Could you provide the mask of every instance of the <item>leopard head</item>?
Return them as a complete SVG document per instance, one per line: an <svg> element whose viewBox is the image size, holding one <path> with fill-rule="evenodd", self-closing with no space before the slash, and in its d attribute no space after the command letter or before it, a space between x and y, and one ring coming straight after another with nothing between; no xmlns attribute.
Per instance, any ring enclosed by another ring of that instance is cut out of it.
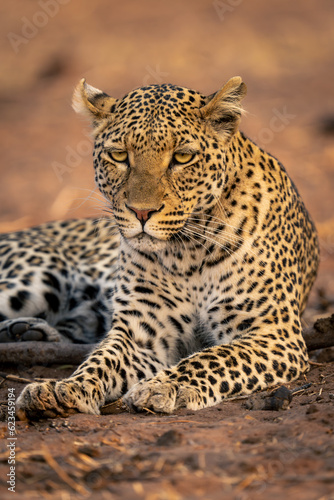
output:
<svg viewBox="0 0 334 500"><path fill-rule="evenodd" d="M217 92L207 97L195 91L168 84L148 86L134 90L121 99L111 97L81 80L74 92L73 103L74 109L88 117L93 125L94 135L94 164L97 186L108 201L121 234L133 248L151 250L162 248L181 232L186 223L196 214L210 211L217 203L224 187L225 153L233 136L237 131L242 111L241 100L246 93L246 87L240 77L233 77Z"/></svg>

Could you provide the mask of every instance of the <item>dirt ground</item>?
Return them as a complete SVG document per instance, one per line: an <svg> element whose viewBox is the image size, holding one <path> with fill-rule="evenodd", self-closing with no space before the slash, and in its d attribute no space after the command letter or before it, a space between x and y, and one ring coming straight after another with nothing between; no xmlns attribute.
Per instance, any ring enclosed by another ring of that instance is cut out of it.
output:
<svg viewBox="0 0 334 500"><path fill-rule="evenodd" d="M318 227L322 255L319 273L305 316L305 325L334 310L334 104L333 91L334 5L332 0L283 0L279 2L231 0L154 1L78 0L16 0L0 4L0 53L2 69L0 76L0 138L1 142L0 231L4 232L51 220L99 214L101 210L94 188L88 125L73 113L70 106L72 87L84 76L90 84L118 97L135 87L166 81L196 89L209 94L220 88L229 77L240 74L248 86L248 95L244 103L248 113L241 122L243 131L282 161L298 188ZM74 498L166 500L201 499L280 499L329 500L334 498L334 366L324 355L304 378L290 385L291 389L313 383L294 395L288 409L277 411L248 410L244 400L231 401L199 412L181 411L171 416L118 414L94 417L79 415L32 424L16 422L16 490L19 498L68 500ZM13 498L6 482L9 471L8 427L2 422L0 429L0 494L2 499ZM67 376L74 368L58 366L25 368L11 365L0 370L26 378ZM15 388L16 396L24 385L1 379L0 401L7 402L8 388Z"/></svg>

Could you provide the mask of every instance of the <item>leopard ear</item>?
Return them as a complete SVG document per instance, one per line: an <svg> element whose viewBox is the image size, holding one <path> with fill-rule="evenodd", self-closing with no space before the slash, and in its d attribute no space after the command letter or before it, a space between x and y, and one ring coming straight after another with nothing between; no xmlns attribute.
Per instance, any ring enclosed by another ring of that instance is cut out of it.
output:
<svg viewBox="0 0 334 500"><path fill-rule="evenodd" d="M83 78L76 87L73 95L72 104L74 110L78 113L82 114L90 119L93 123L93 124L102 119L110 117L113 111L116 101L116 100L100 90L88 85Z"/></svg>
<svg viewBox="0 0 334 500"><path fill-rule="evenodd" d="M236 76L232 78L217 92L207 98L207 104L200 109L202 117L208 122L215 131L227 138L231 137L236 131L238 127L243 109L241 105L241 101L246 94L247 90L246 86L242 81L241 77Z"/></svg>

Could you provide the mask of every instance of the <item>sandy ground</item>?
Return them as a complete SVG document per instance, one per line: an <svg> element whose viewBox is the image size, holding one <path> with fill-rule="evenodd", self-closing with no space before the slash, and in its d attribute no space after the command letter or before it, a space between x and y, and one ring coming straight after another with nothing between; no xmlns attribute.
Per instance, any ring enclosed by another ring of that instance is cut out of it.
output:
<svg viewBox="0 0 334 500"><path fill-rule="evenodd" d="M93 85L118 98L134 87L166 81L197 89L208 94L220 88L229 77L240 74L249 87L245 105L248 112L242 123L242 130L281 160L297 185L318 227L322 254L319 276L305 317L307 323L331 310L334 300L334 176L333 23L334 5L331 0L282 0L278 2L230 0L157 1L75 0L15 1L0 4L0 52L2 69L0 77L0 136L1 140L0 231L9 231L50 220L99 214L101 209L94 188L88 125L73 113L70 106L72 89L82 76ZM197 413L181 412L174 416L136 415L125 414L95 417L81 415L32 425L17 422L17 490L22 498L121 498L153 500L206 498L267 499L295 498L328 500L334 498L333 467L333 363L313 367L307 378L314 385L293 398L289 409L278 412L245 410L243 401L230 402ZM70 372L57 367L34 367L28 372L21 367L9 366L6 372L30 378L53 376L61 377ZM10 498L5 481L8 470L8 450L3 440L0 458L1 498ZM1 400L5 402L9 387L23 387L6 381L1 386ZM6 425L2 423L3 438L9 437ZM305 384L304 379L291 385Z"/></svg>

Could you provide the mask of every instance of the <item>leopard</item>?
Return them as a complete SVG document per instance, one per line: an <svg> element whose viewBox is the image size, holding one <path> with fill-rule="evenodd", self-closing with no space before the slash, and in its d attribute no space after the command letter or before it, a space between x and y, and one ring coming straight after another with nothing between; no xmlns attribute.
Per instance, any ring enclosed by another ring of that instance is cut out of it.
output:
<svg viewBox="0 0 334 500"><path fill-rule="evenodd" d="M120 400L132 411L150 411L170 414L181 408L198 410L221 403L225 400L294 381L309 369L308 353L302 333L301 315L317 273L319 250L316 228L294 184L282 164L241 132L239 126L244 111L241 103L246 94L246 86L241 77L232 77L217 92L208 95L173 84L154 84L132 90L122 98L115 98L81 80L74 91L73 108L90 121L94 143L93 158L96 185L107 204L107 216L99 220L76 220L50 223L2 237L1 328L4 341L65 341L75 350L75 343L98 341L91 352L71 376L60 380L53 379L31 383L24 388L17 401L17 413L20 419L36 420L49 417L65 417L76 412L98 415L105 404Z"/></svg>

